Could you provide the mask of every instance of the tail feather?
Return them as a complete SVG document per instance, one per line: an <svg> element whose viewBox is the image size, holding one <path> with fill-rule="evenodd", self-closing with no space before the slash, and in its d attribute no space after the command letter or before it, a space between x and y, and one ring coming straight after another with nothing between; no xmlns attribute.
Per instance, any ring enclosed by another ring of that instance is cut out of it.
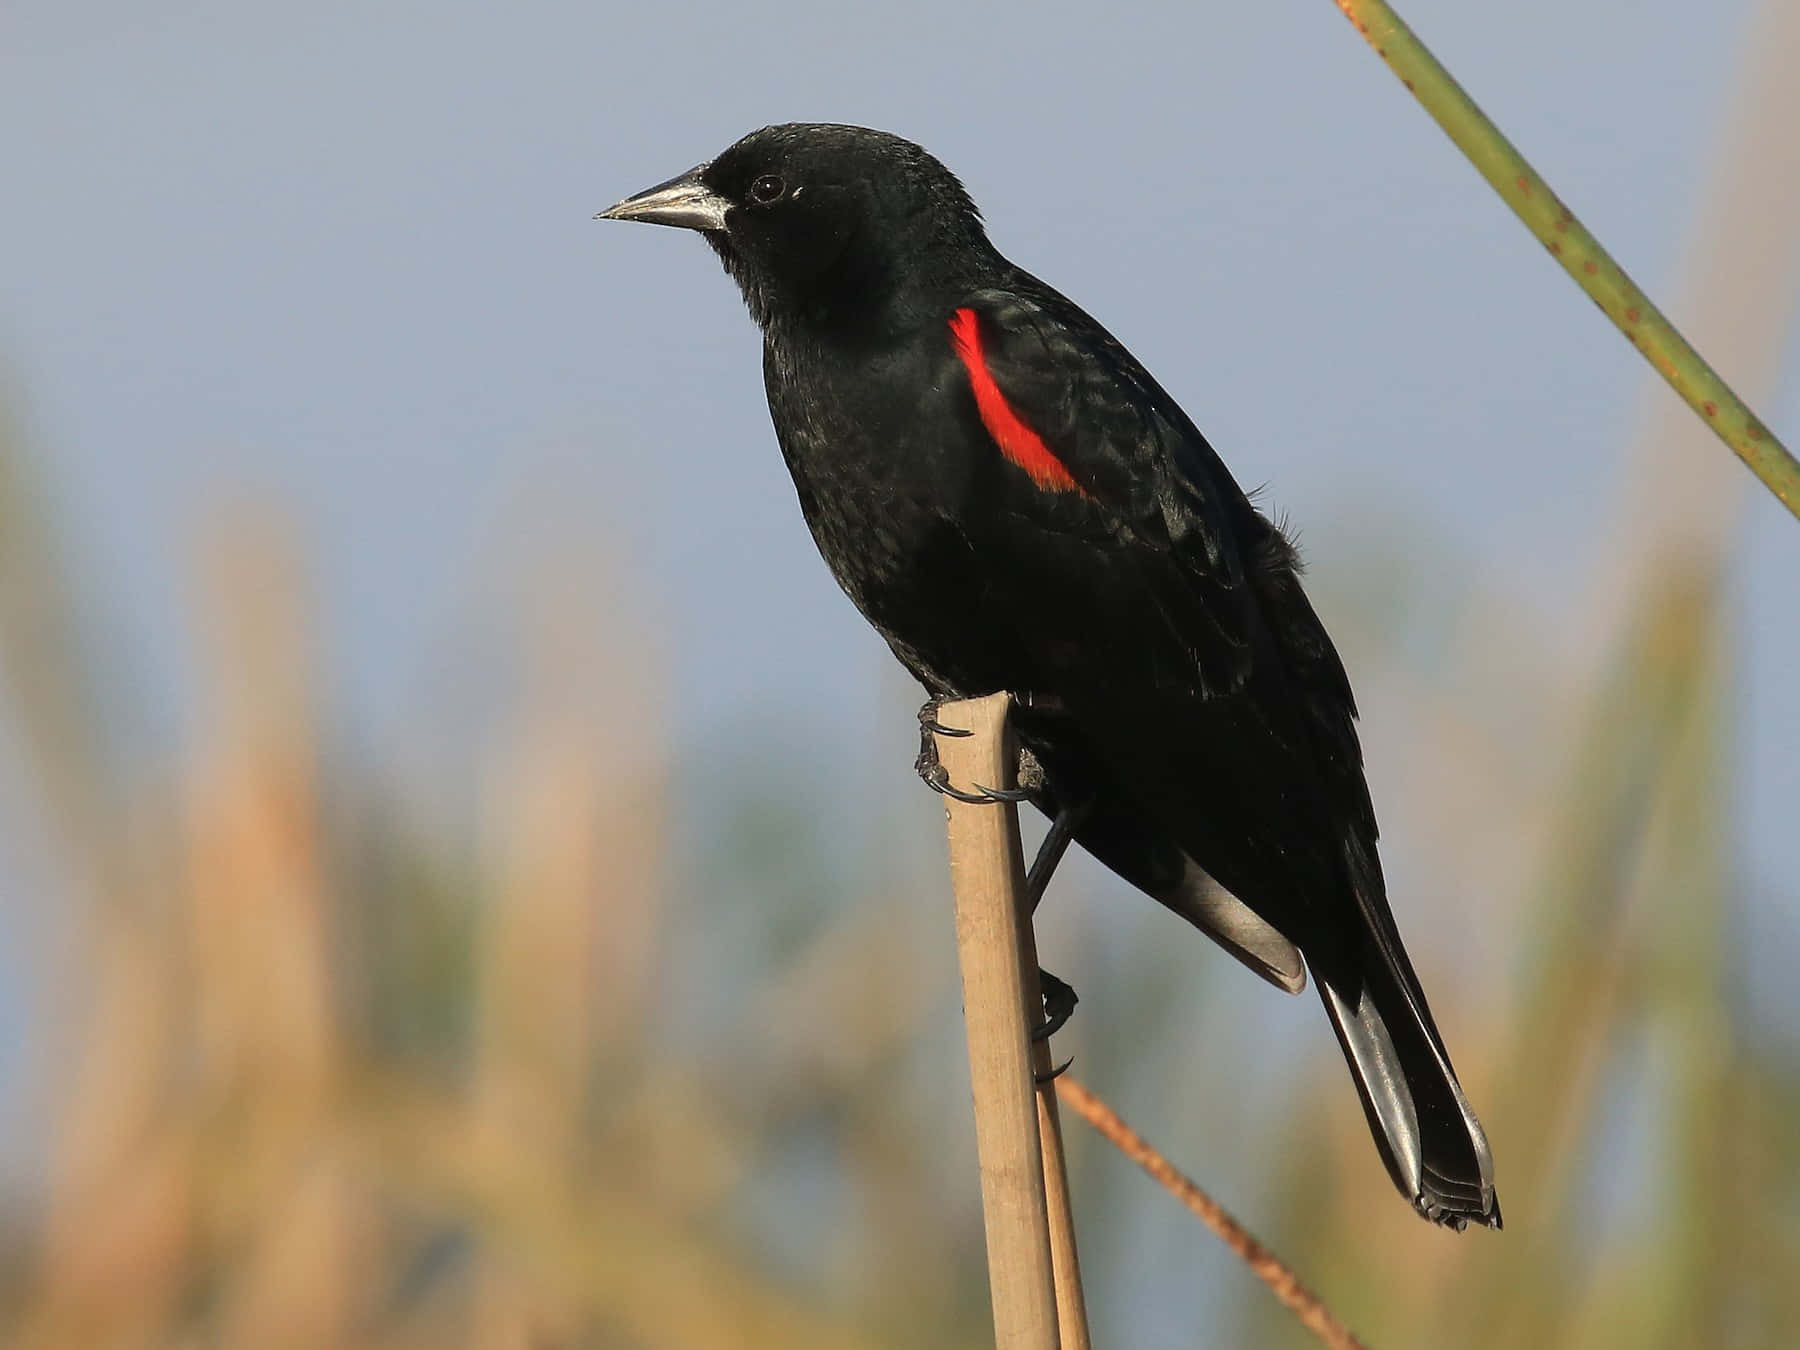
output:
<svg viewBox="0 0 1800 1350"><path fill-rule="evenodd" d="M1342 1047L1378 1149L1397 1187L1425 1218L1459 1230L1471 1221L1499 1229L1501 1216L1494 1188L1492 1160L1486 1137L1465 1096L1421 999L1376 943L1368 946L1359 987L1345 989L1346 980L1314 969L1315 982Z"/></svg>
<svg viewBox="0 0 1800 1350"><path fill-rule="evenodd" d="M1076 836L1083 848L1126 880L1205 933L1250 970L1277 987L1295 995L1304 989L1307 971L1298 947L1203 870L1190 856L1142 818L1141 814L1103 797L1094 801ZM1054 817L1058 803L1046 787L1041 804Z"/></svg>

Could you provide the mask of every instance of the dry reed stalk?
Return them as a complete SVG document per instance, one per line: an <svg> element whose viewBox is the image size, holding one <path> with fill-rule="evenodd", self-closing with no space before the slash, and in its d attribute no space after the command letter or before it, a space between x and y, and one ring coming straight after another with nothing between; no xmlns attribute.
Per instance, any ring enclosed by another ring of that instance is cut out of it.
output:
<svg viewBox="0 0 1800 1350"><path fill-rule="evenodd" d="M1061 1350L1088 1350L1091 1343L1057 1096L1052 1081L1055 1068L1049 1040L1041 1038L1031 1041L1032 1065L1037 1088L1038 1132L1042 1161ZM1021 966L1029 993L1028 1023L1034 1030L1044 1022L1033 919L1021 902L1015 900ZM1014 894L1022 898L1022 887Z"/></svg>
<svg viewBox="0 0 1800 1350"><path fill-rule="evenodd" d="M1569 1304L1550 1295L1569 1256L1559 1239L1590 1158L1581 1149L1601 1108L1608 1062L1621 1026L1636 1019L1632 930L1643 923L1643 898L1656 879L1646 874L1645 834L1660 794L1667 790L1670 757L1684 704L1690 699L1712 603L1710 581L1666 570L1643 583L1633 627L1611 657L1606 683L1595 691L1571 770L1556 798L1565 826L1553 840L1526 929L1532 936L1504 1046L1494 1054L1489 1076L1495 1137L1507 1141L1510 1236L1490 1261L1466 1266L1436 1291L1436 1320L1444 1334L1473 1320L1498 1344L1541 1344L1557 1335L1567 1320Z"/></svg>
<svg viewBox="0 0 1800 1350"><path fill-rule="evenodd" d="M100 1002L84 1031L76 1088L61 1122L41 1269L29 1304L5 1342L22 1350L61 1350L68 1347L152 1344L180 1307L198 1236L195 1173L201 1144L194 1131L161 1119L158 1108L166 1083L168 1033L174 1007L165 952L153 950L136 927L113 915L91 947Z"/></svg>
<svg viewBox="0 0 1800 1350"><path fill-rule="evenodd" d="M371 1078L353 1103L347 1131L364 1165L434 1210L458 1217L479 1239L509 1253L555 1301L566 1302L607 1345L615 1341L652 1350L693 1350L711 1346L780 1347L784 1350L894 1350L899 1342L881 1339L805 1304L744 1264L713 1229L696 1224L626 1177L628 1166L569 1185L546 1185L541 1174L502 1141L482 1141L467 1126L467 1113L404 1081Z"/></svg>
<svg viewBox="0 0 1800 1350"><path fill-rule="evenodd" d="M639 1038L660 926L664 792L656 683L643 658L652 645L633 614L607 614L604 644L591 603L593 580L611 570L586 536L550 512L549 530L518 569L510 611L521 615L516 644L522 670L519 714L494 773L484 816L497 824L495 893L482 919L474 1084L468 1116L477 1148L533 1174L532 1189L572 1192L582 1174L588 1091L594 1066L615 1060ZM480 1265L470 1343L498 1347L571 1343L580 1336L578 1305L506 1253L488 1251Z"/></svg>
<svg viewBox="0 0 1800 1350"><path fill-rule="evenodd" d="M532 1191L569 1187L578 1173L588 1070L593 1058L598 1008L611 988L594 974L605 874L595 827L603 818L590 719L558 690L560 661L547 658L546 648L563 652L565 634L540 627L527 637L531 669L524 698L525 722L502 755L485 815L499 824L497 889L483 917L476 1060L468 1119L478 1147L532 1172ZM568 1343L580 1332L574 1310L505 1254L489 1250L482 1255L469 1344L502 1348Z"/></svg>
<svg viewBox="0 0 1800 1350"><path fill-rule="evenodd" d="M1026 973L1019 939L1018 898L1024 881L1015 807L1011 804L963 803L946 796L945 803L987 1247L990 1290L997 1350L1054 1350L1058 1345L1058 1318L1031 1045L1028 1039ZM937 737L938 755L952 783L963 789L1010 787L1016 771L1005 721L1011 696L1002 693L942 706L939 720L970 735Z"/></svg>
<svg viewBox="0 0 1800 1350"><path fill-rule="evenodd" d="M277 1347L347 1344L366 1302L373 1210L330 1143L341 1052L331 984L328 879L314 758L316 737L303 585L285 533L254 511L232 522L205 557L216 692L211 739L196 773L190 832L188 944L193 964L199 1080L195 1102L221 1163L207 1174L208 1219L218 1239L244 1250L217 1315L220 1344Z"/></svg>

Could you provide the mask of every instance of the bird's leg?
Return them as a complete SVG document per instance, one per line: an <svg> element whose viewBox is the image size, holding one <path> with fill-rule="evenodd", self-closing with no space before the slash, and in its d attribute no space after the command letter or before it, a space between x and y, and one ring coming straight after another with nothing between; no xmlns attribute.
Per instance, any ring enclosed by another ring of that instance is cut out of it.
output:
<svg viewBox="0 0 1800 1350"><path fill-rule="evenodd" d="M914 768L928 788L958 801L975 804L1029 801L1031 794L1027 789L991 790L976 783L972 792L959 789L949 782L948 773L939 760L935 743L938 734L962 738L971 734L968 730L944 726L936 716L943 699L934 696L921 707L919 714L921 733L920 749Z"/></svg>
<svg viewBox="0 0 1800 1350"><path fill-rule="evenodd" d="M1065 805L1057 811L1030 867L1026 881L1027 911L1034 913L1042 899L1052 874L1064 855L1077 830L1090 812L1093 801L1089 799L1076 804Z"/></svg>
<svg viewBox="0 0 1800 1350"><path fill-rule="evenodd" d="M1077 804L1067 805L1058 810L1031 866L1026 883L1027 915L1034 914L1055 868L1063 856L1076 830L1091 810L1092 803L1091 799ZM1069 984L1040 967L1038 972L1044 1007L1044 1021L1032 1029L1033 1040L1046 1039L1068 1022L1078 1001L1076 993ZM1038 1079L1040 1084L1050 1082L1069 1067L1068 1061Z"/></svg>

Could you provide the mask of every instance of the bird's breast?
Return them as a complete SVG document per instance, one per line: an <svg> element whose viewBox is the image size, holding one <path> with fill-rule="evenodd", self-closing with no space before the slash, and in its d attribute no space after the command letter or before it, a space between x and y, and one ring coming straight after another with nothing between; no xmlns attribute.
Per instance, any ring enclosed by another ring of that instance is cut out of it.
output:
<svg viewBox="0 0 1800 1350"><path fill-rule="evenodd" d="M972 543L967 514L972 488L971 466L956 453L955 398L945 361L925 362L905 352L881 354L862 361L807 362L772 347L764 357L770 413L809 528L825 561L848 596L927 683L955 688L974 687L993 676L980 656L994 617L982 615L987 593L986 565Z"/></svg>

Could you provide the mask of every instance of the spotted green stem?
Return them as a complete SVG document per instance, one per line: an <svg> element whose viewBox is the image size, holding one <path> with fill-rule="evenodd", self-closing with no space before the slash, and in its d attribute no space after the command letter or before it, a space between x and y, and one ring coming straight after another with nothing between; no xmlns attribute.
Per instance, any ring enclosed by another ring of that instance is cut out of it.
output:
<svg viewBox="0 0 1800 1350"><path fill-rule="evenodd" d="M1671 386L1795 516L1800 518L1800 464L1650 301L1384 0L1336 0L1340 9L1521 220Z"/></svg>

